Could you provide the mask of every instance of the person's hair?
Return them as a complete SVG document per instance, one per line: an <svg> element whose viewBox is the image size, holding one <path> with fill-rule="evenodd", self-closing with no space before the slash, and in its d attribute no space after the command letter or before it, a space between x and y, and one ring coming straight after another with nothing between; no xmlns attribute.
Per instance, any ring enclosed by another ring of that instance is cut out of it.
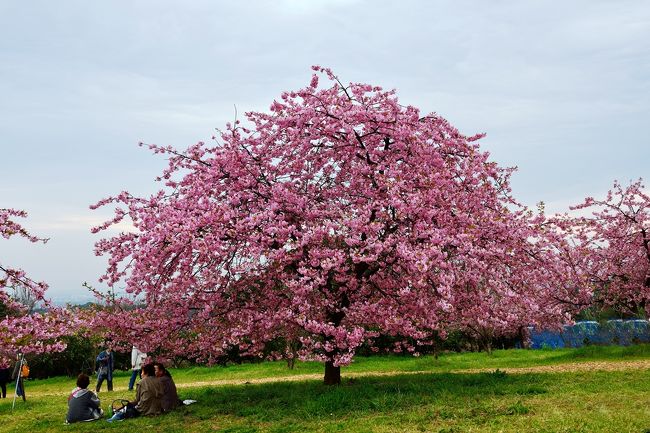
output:
<svg viewBox="0 0 650 433"><path fill-rule="evenodd" d="M148 376L155 376L155 372L154 365L150 363L149 364L145 364L142 368L142 371Z"/></svg>
<svg viewBox="0 0 650 433"><path fill-rule="evenodd" d="M88 387L90 383L90 381L89 376L83 373L82 373L78 375L76 383L78 387L84 389Z"/></svg>
<svg viewBox="0 0 650 433"><path fill-rule="evenodd" d="M158 362L154 362L153 364L155 368L157 366L158 368L162 373L164 375L171 378L171 376L170 372L166 369L162 363Z"/></svg>

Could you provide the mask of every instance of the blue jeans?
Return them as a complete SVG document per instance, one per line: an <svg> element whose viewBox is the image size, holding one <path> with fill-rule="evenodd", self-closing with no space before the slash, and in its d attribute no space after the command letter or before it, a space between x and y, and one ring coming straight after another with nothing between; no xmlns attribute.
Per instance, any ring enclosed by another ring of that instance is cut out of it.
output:
<svg viewBox="0 0 650 433"><path fill-rule="evenodd" d="M108 391L113 391L113 385L112 378L108 380L108 376L100 375L98 375L98 380L96 386L96 392L100 392L101 386L104 380L106 380L107 381Z"/></svg>
<svg viewBox="0 0 650 433"><path fill-rule="evenodd" d="M132 374L130 379L128 389L132 391L137 377L139 377L141 369L134 369L133 371L132 369Z"/></svg>
<svg viewBox="0 0 650 433"><path fill-rule="evenodd" d="M23 401L27 401L26 400L24 385L24 380L22 377L18 379L17 384L16 390L16 394L18 397L22 397Z"/></svg>

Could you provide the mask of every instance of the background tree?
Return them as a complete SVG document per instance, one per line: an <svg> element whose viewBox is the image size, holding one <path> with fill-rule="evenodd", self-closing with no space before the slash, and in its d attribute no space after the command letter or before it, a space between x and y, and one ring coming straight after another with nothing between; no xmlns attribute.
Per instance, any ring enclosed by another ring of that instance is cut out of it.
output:
<svg viewBox="0 0 650 433"><path fill-rule="evenodd" d="M52 307L46 299L45 294L48 287L46 283L33 281L22 269L8 267L0 261L0 357L4 358L4 364L10 359L15 359L16 353L32 354L61 351L65 349L65 343L59 338L74 329L77 321L64 310ZM15 236L23 237L32 242L47 242L47 239L39 238L32 235L14 220L28 215L23 211L12 209L0 208L0 235L6 239ZM48 311L34 314L33 310L39 302Z"/></svg>
<svg viewBox="0 0 650 433"><path fill-rule="evenodd" d="M146 307L107 315L100 319L127 342L143 331L149 332L147 352L161 347L211 362L235 345L243 353L262 354L265 343L279 336L289 336L299 342L298 356L325 361L325 384L340 383L340 366L349 363L360 344L379 335L410 337L411 343L396 344L396 350L417 351L417 346L457 325L464 309L474 305L473 320L489 319L500 303L508 313L500 316L501 328L521 325L521 314L546 316L546 323L561 317L541 304L549 297L535 292L551 286L537 280L530 266L511 266L537 246L530 240L540 236L529 215L509 196L509 169L500 168L476 143L481 136L465 137L437 114L421 115L416 107L400 105L393 92L365 84L343 85L328 69L313 68L329 78L329 87L319 88L319 74L314 75L309 86L272 102L269 113L247 112L247 126L235 120L212 147L199 143L182 152L169 147L149 146L154 152L169 155L169 165L160 178L166 187L147 199L124 193L100 201L93 208L115 203L115 217L94 230L101 231L129 216L136 230L97 242L96 253L110 256L106 274L101 279L112 287L124 283L128 293Z"/></svg>
<svg viewBox="0 0 650 433"><path fill-rule="evenodd" d="M616 311L633 316L646 315L650 312L650 197L644 190L642 179L624 187L617 181L604 199L586 198L582 204L572 207L573 211L592 211L590 216L571 217L567 215L556 218L555 223L562 229L571 247L565 258L584 276L574 284L591 295L590 301L599 308L610 308Z"/></svg>

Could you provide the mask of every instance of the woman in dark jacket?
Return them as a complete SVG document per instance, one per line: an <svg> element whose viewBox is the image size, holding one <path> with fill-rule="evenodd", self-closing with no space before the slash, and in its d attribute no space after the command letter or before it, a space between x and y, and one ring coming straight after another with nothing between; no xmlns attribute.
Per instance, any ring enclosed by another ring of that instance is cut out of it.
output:
<svg viewBox="0 0 650 433"><path fill-rule="evenodd" d="M154 363L155 375L162 385L163 389L163 394L161 402L163 412L168 412L176 408L179 404L179 400L176 387L171 375L161 363Z"/></svg>
<svg viewBox="0 0 650 433"><path fill-rule="evenodd" d="M100 401L96 394L87 389L91 379L87 375L82 373L78 377L76 382L77 386L71 393L68 398L68 412L66 418L66 423L71 423L83 421L91 421L99 419L103 416L103 412L100 406Z"/></svg>

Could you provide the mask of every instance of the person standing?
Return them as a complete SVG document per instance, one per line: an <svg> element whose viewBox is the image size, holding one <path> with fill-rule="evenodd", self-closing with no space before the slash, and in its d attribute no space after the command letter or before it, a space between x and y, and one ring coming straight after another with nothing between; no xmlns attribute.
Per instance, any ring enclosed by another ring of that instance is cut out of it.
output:
<svg viewBox="0 0 650 433"><path fill-rule="evenodd" d="M16 380L16 396L22 397L23 401L26 401L26 397L24 385L24 378L29 377L29 367L23 355L19 353L16 364L14 368L12 376L12 380Z"/></svg>
<svg viewBox="0 0 650 433"><path fill-rule="evenodd" d="M140 376L141 369L147 356L147 354L141 351L133 344L131 356L132 372L128 387L128 391L132 391L137 377Z"/></svg>
<svg viewBox="0 0 650 433"><path fill-rule="evenodd" d="M0 398L6 398L6 386L10 379L10 365L8 359L0 359Z"/></svg>
<svg viewBox="0 0 650 433"><path fill-rule="evenodd" d="M111 346L107 346L106 350L100 352L96 359L97 369L97 377L96 392L99 393L103 382L105 379L107 381L107 385L108 391L113 391L113 383L112 381L113 377L112 375L114 367L114 357L113 352Z"/></svg>

